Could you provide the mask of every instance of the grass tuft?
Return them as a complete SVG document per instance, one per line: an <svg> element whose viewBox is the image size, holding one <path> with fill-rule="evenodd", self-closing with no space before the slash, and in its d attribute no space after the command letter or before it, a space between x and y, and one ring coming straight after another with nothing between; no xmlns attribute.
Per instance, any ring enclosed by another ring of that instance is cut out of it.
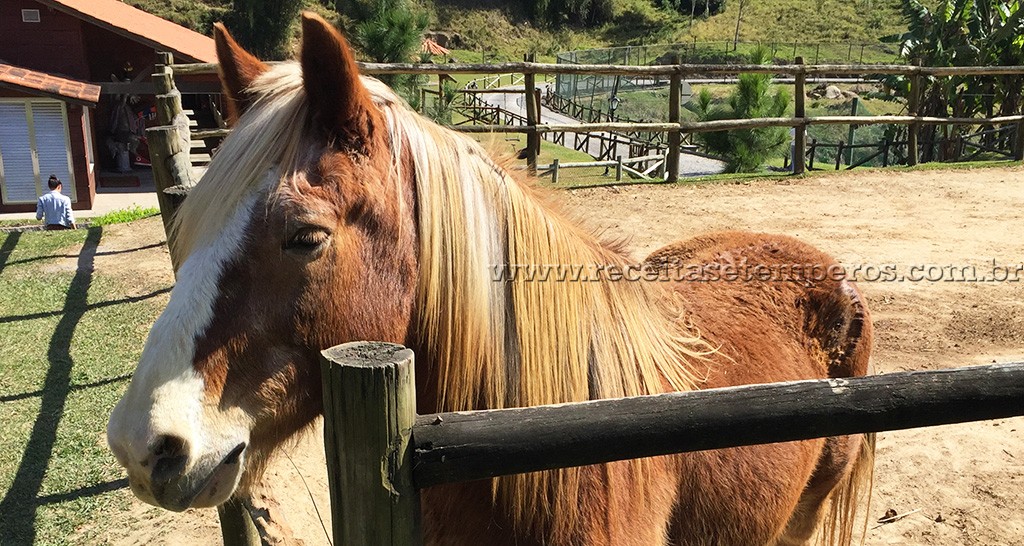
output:
<svg viewBox="0 0 1024 546"><path fill-rule="evenodd" d="M152 207L142 207L135 205L125 209L116 210L91 219L90 226L102 226L129 222L158 215L160 212L158 208Z"/></svg>

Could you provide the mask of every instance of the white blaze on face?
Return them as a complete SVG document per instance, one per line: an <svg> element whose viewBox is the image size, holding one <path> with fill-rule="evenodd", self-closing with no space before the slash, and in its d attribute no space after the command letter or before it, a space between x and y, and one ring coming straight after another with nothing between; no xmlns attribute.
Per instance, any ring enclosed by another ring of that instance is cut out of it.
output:
<svg viewBox="0 0 1024 546"><path fill-rule="evenodd" d="M180 269L167 307L153 326L128 390L113 411L108 426L108 442L117 459L128 471L133 491L143 500L158 505L150 484L154 456L152 451L161 437L172 436L185 440L187 460L181 476L190 484L207 483L208 476L199 474L212 472L235 447L248 441L251 420L240 408L220 408L217 400L206 400L203 378L193 368L197 339L201 338L213 320L214 306L219 296L219 284L224 271L240 252L260 191L241 203L220 234L212 242L193 251ZM241 472L240 460L234 476L219 472L217 480L235 482L215 484L216 496L233 491ZM204 499L205 493L193 504L216 504L216 499Z"/></svg>

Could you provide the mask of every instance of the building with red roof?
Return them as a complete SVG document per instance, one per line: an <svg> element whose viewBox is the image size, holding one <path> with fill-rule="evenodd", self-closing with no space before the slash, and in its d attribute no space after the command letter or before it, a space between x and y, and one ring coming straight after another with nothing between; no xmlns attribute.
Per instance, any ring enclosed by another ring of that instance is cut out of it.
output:
<svg viewBox="0 0 1024 546"><path fill-rule="evenodd" d="M150 76L157 52L173 52L176 62L217 62L213 39L116 0L3 0L0 4L0 213L34 211L37 196L47 191L45 180L53 173L64 181L64 192L72 198L74 209L89 209L92 205L99 171L118 168L114 150L131 136L125 133L126 126L136 142L148 117L153 91ZM219 92L217 81L207 76L179 83L187 101L207 100L206 95Z"/></svg>

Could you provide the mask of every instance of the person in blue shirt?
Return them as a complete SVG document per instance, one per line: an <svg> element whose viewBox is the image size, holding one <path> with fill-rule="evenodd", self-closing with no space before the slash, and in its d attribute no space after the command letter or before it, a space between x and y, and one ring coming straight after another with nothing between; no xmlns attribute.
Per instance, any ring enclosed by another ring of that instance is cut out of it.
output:
<svg viewBox="0 0 1024 546"><path fill-rule="evenodd" d="M75 225L70 198L61 194L62 183L56 176L50 175L48 185L51 191L38 198L36 216L37 220L45 219L45 230L52 230L75 229Z"/></svg>

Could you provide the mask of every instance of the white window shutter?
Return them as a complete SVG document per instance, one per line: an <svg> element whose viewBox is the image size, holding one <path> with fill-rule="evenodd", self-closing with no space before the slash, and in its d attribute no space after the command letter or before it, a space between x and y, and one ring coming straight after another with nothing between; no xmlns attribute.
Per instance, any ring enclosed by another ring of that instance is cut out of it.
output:
<svg viewBox="0 0 1024 546"><path fill-rule="evenodd" d="M2 161L2 182L4 186L5 202L10 203L27 203L35 202L38 196L31 147L26 109L27 102L0 102L0 161Z"/></svg>
<svg viewBox="0 0 1024 546"><path fill-rule="evenodd" d="M39 174L42 185L42 191L49 191L46 183L50 175L56 175L63 183L62 193L74 199L74 182L70 167L70 156L68 147L65 116L62 102L52 101L38 102L32 101L32 115L35 128L36 150L38 156Z"/></svg>

